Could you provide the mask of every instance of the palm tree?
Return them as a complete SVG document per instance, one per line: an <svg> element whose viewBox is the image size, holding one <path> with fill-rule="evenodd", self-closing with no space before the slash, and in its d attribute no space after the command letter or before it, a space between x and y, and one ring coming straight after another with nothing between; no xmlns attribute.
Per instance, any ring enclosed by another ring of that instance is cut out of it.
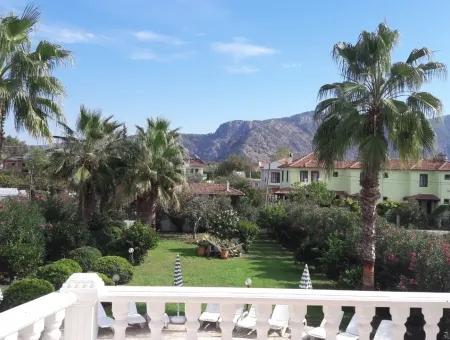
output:
<svg viewBox="0 0 450 340"><path fill-rule="evenodd" d="M127 153L123 151L126 133L124 126L112 120L112 116L102 119L101 112L88 110L83 105L80 110L80 114L75 131L68 129L65 137L57 137L63 140L64 144L63 148L54 152L51 161L54 174L69 181L70 186L77 191L79 202L79 210L84 221L89 221L96 210L104 211L108 203L113 196L125 171L125 163L121 157Z"/></svg>
<svg viewBox="0 0 450 340"><path fill-rule="evenodd" d="M51 140L51 134L48 123L48 119L54 119L59 122L64 119L57 98L63 94L63 87L59 80L52 75L54 68L66 62L70 57L70 52L63 49L59 46L46 41L40 41L32 51L30 37L39 19L40 13L35 7L27 6L20 17L13 14L0 18L0 153L2 149L4 138L4 125L7 118L12 114L16 129L26 129L33 137L44 137Z"/></svg>
<svg viewBox="0 0 450 340"><path fill-rule="evenodd" d="M335 160L343 160L351 147L356 150L362 165L362 171L360 181L361 191L363 230L361 249L363 265L363 289L373 289L374 283L376 204L380 196L379 189L379 173L388 160L390 147L397 152L401 160L416 159L425 151L433 150L434 133L428 119L442 112L442 105L439 99L429 93L420 91L421 86L435 77L446 76L446 65L431 60L432 52L425 47L412 50L405 62L391 63L391 53L398 41L399 33L384 24L380 24L375 32L362 31L356 44L340 42L333 47L333 56L339 66L344 81L323 85L319 91L319 97L322 101L315 108L315 118L321 123L312 141L318 158L331 170Z"/></svg>
<svg viewBox="0 0 450 340"><path fill-rule="evenodd" d="M176 188L180 185L184 183L184 154L183 149L179 142L177 129L171 130L169 127L170 123L166 120L158 118L156 119L147 119L147 125L145 129L138 126L135 147L135 160L131 167L131 182L130 189L135 193L138 218L150 225L154 225L156 217L156 212L158 204L164 205L169 202L176 200Z"/></svg>

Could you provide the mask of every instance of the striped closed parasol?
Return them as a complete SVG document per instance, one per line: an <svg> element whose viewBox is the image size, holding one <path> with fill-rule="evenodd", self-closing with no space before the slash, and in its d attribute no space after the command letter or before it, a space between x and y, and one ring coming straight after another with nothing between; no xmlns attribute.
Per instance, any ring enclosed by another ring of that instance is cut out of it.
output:
<svg viewBox="0 0 450 340"><path fill-rule="evenodd" d="M308 266L306 263L303 271L299 285L299 288L304 289L313 289L309 271Z"/></svg>
<svg viewBox="0 0 450 340"><path fill-rule="evenodd" d="M174 278L173 285L178 287L182 287L183 286L183 282L182 271L181 262L179 254L177 254L174 267Z"/></svg>

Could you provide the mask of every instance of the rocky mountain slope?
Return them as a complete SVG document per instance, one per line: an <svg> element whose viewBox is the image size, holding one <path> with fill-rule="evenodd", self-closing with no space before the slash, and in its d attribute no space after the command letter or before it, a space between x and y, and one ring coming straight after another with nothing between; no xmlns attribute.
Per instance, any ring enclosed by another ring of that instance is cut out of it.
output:
<svg viewBox="0 0 450 340"><path fill-rule="evenodd" d="M214 133L204 134L185 134L181 136L183 144L190 153L198 155L201 159L212 161L223 160L231 154L239 154L244 155L253 160L267 160L279 147L287 147L295 154L303 154L311 151L311 143L316 127L312 112L305 112L288 117L264 120L245 121L241 120L227 122L220 125ZM434 119L432 123L437 135L437 150L450 156L450 116L443 116L442 118Z"/></svg>

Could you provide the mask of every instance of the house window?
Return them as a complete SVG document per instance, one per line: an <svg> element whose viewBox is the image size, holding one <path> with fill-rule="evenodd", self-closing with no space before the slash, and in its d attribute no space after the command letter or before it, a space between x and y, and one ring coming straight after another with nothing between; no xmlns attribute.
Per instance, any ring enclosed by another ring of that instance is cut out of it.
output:
<svg viewBox="0 0 450 340"><path fill-rule="evenodd" d="M271 183L280 183L280 173L278 172L271 172Z"/></svg>
<svg viewBox="0 0 450 340"><path fill-rule="evenodd" d="M420 174L419 177L419 186L422 187L427 187L428 185L428 174Z"/></svg>
<svg viewBox="0 0 450 340"><path fill-rule="evenodd" d="M445 178L444 176L445 180L450 180L450 174L445 174Z"/></svg>
<svg viewBox="0 0 450 340"><path fill-rule="evenodd" d="M444 203L445 205L449 205L450 201L449 199L444 199Z"/></svg>
<svg viewBox="0 0 450 340"><path fill-rule="evenodd" d="M333 173L333 177L338 177L339 175L338 171L334 171Z"/></svg>
<svg viewBox="0 0 450 340"><path fill-rule="evenodd" d="M286 174L286 182L289 182L289 172L287 169Z"/></svg>
<svg viewBox="0 0 450 340"><path fill-rule="evenodd" d="M385 178L389 178L389 176L388 172L384 172L383 177Z"/></svg>
<svg viewBox="0 0 450 340"><path fill-rule="evenodd" d="M319 171L311 171L311 182L317 182L319 179Z"/></svg>
<svg viewBox="0 0 450 340"><path fill-rule="evenodd" d="M284 169L281 173L281 181L284 182Z"/></svg>
<svg viewBox="0 0 450 340"><path fill-rule="evenodd" d="M300 182L308 182L308 171L300 171Z"/></svg>

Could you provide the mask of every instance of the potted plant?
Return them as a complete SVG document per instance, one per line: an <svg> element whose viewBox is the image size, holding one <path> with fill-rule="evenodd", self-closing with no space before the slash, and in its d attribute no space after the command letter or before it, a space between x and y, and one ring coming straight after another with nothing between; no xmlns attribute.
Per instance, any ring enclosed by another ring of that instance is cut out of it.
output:
<svg viewBox="0 0 450 340"><path fill-rule="evenodd" d="M223 259L227 259L229 256L229 250L225 248L221 248L220 254L220 258Z"/></svg>
<svg viewBox="0 0 450 340"><path fill-rule="evenodd" d="M207 249L208 245L209 247L209 242L207 240L203 239L197 242L198 247L197 248L197 255L200 256L205 256Z"/></svg>

